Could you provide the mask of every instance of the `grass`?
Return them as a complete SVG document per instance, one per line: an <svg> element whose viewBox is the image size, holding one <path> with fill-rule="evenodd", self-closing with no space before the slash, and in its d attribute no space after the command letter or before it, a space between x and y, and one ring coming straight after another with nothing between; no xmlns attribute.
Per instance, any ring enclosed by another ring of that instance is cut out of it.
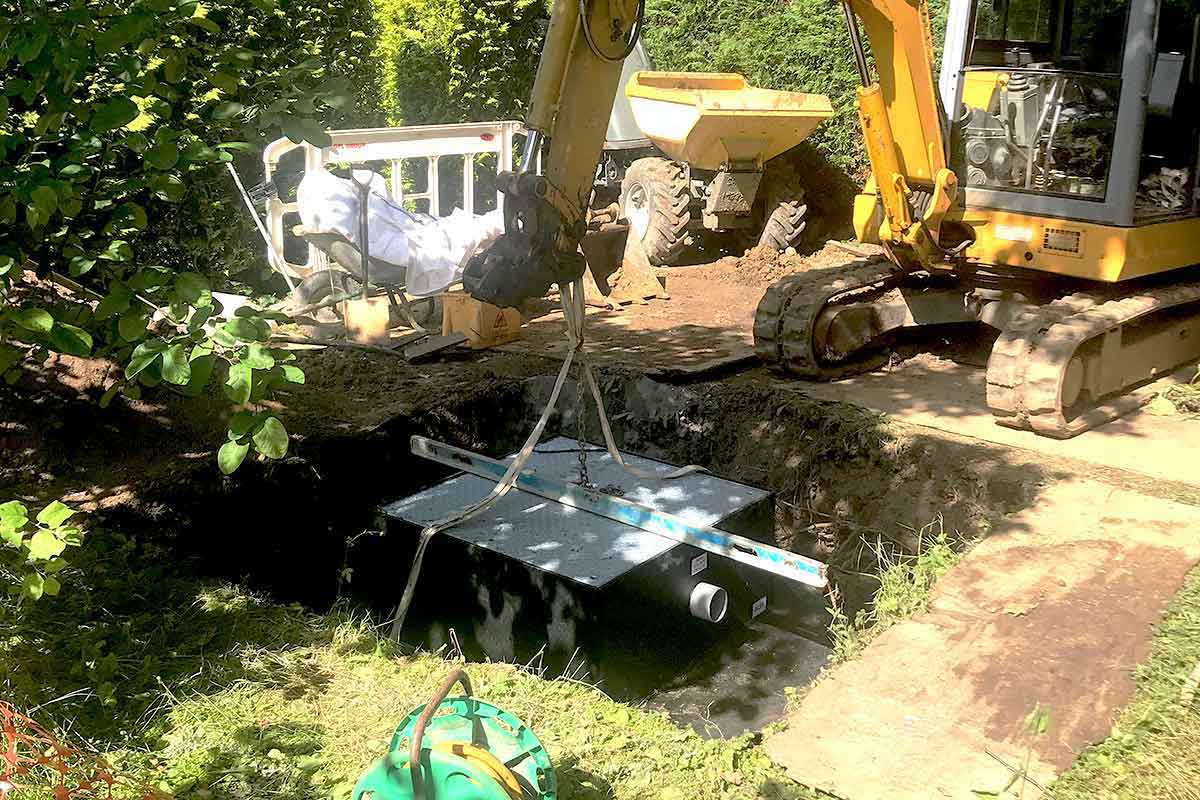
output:
<svg viewBox="0 0 1200 800"><path fill-rule="evenodd" d="M1185 682L1200 662L1200 567L1192 571L1157 631L1149 658L1135 672L1136 689L1133 699L1116 722L1108 739L1084 752L1068 772L1057 780L1049 792L1049 800L1091 800L1098 797L1114 800L1200 800L1200 701L1195 696L1186 708L1182 698Z"/></svg>
<svg viewBox="0 0 1200 800"><path fill-rule="evenodd" d="M199 582L160 553L114 533L90 535L62 597L19 608L0 600L0 694L69 741L102 752L122 775L186 798L283 798L289 800L348 797L355 780L382 752L400 718L423 701L453 664L435 654L401 655L366 621L340 614L314 615L297 606L274 603L236 587ZM614 702L592 687L564 680L547 680L507 664L472 664L467 667L479 695L521 717L543 740L557 769L562 800L723 798L813 800L818 796L789 781L751 737L711 742L673 724L665 715ZM1200 800L1200 703L1183 707L1180 690L1200 659L1200 573L1194 571L1158 631L1151 656L1137 671L1137 692L1107 741L1091 749L1051 788L1050 799ZM875 607L852 623L843 619L834 627L839 661L855 657L874 636L926 607L931 587L957 558L944 533L933 536L917 558L887 558Z"/></svg>
<svg viewBox="0 0 1200 800"><path fill-rule="evenodd" d="M833 620L830 629L832 640L831 664L839 664L857 658L872 640L890 627L911 617L927 608L933 585L962 555L955 550L938 519L923 529L918 537L918 554L914 557L898 557L893 550L880 541L874 549L880 568L878 589L872 606L850 619L835 602L830 609Z"/></svg>
<svg viewBox="0 0 1200 800"><path fill-rule="evenodd" d="M114 533L98 532L89 536L60 597L22 608L0 599L0 695L67 741L103 753L120 774L184 798L283 798L294 800L348 797L356 778L383 752L396 725L412 708L424 702L453 664L434 654L400 655L367 621L337 614L313 615L299 607L277 604L233 586L200 583L160 553ZM614 702L592 687L564 680L549 681L507 664L472 664L467 667L478 695L516 714L539 735L556 766L563 800L614 798L769 798L810 800L816 796L787 780L749 736L730 741L710 741L672 723L666 715Z"/></svg>
<svg viewBox="0 0 1200 800"><path fill-rule="evenodd" d="M1200 415L1200 367L1198 366L1196 374L1188 383L1171 385L1159 392L1151 402L1148 407L1151 412L1166 415L1178 414L1196 417Z"/></svg>

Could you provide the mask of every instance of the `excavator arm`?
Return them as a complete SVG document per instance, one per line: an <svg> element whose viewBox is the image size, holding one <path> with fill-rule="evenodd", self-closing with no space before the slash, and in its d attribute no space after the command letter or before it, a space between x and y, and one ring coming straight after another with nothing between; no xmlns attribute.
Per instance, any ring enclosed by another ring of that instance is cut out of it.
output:
<svg viewBox="0 0 1200 800"><path fill-rule="evenodd" d="M505 233L485 252L468 264L464 277L465 288L476 298L501 306L513 306L525 298L543 296L553 283L561 284L580 278L586 266L578 247L586 231L586 211L625 57L632 49L640 32L644 0L554 0L550 22L536 76L526 124L529 131L518 171L500 175L500 188L504 195ZM540 153L544 153L542 174L534 170Z"/></svg>
<svg viewBox="0 0 1200 800"><path fill-rule="evenodd" d="M841 0L860 78L857 96L860 120L873 178L855 204L855 224L860 240L883 242L904 267L919 268L944 260L946 253L940 243L941 224L957 196L957 176L947 167L946 142L934 73L934 55L926 0ZM873 79L860 32L860 25L871 45L877 77Z"/></svg>

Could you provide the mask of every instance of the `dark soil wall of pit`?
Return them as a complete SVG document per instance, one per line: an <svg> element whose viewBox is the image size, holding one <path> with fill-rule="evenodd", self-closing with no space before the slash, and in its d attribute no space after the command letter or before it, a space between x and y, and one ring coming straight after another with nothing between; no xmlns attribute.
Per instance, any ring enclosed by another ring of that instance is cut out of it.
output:
<svg viewBox="0 0 1200 800"><path fill-rule="evenodd" d="M528 433L552 389L554 363L489 354L428 365L410 365L398 359L329 351L304 357L310 381L280 403L278 412L297 439L283 462L246 463L232 479L219 475L211 454L224 429L220 399L100 409L86 399L102 391L104 370L69 364L22 393L0 390L6 423L0 482L14 482L19 496L46 500L64 496L90 498L96 522L165 542L205 574L245 581L280 598L323 608L336 598L348 540L373 526L376 507L444 478L448 470L410 455L408 438L417 433L499 457L516 449ZM719 382L671 386L633 374L606 374L601 381L619 447L673 463L697 463L727 478L771 489L778 494L775 535L779 544L828 561L851 611L872 596L877 547L912 555L939 529L958 541L985 534L993 519L1033 503L1039 483L1049 477L1037 466L1014 463L1003 453L960 444L898 426L854 406L813 401L751 373ZM570 380L546 434L576 435L577 386ZM590 441L602 441L596 419L589 409L585 433ZM394 565L397 596L409 565Z"/></svg>

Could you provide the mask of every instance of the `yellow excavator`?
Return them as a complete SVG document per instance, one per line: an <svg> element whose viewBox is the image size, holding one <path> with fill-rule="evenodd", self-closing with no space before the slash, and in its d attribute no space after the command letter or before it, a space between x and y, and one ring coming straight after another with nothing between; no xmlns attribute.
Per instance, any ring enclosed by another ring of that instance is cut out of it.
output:
<svg viewBox="0 0 1200 800"><path fill-rule="evenodd" d="M1128 412L1142 401L1130 390L1200 355L1200 278L1190 268L1200 264L1200 199L1195 178L1200 154L1200 98L1197 61L1200 21L1195 0L951 0L940 77L936 73L927 0L840 0L860 80L858 110L872 176L854 203L854 226L859 240L881 244L884 255L785 278L768 289L758 307L753 334L760 359L780 372L811 380L828 380L876 367L900 330L979 321L999 331L987 365L987 403L1000 423L1064 439ZM505 306L581 277L586 265L579 251L588 200L623 59L641 34L645 0L555 0L527 121L530 132L520 170L504 176L506 234L468 268L465 284L477 298ZM532 169L543 151L541 174Z"/></svg>

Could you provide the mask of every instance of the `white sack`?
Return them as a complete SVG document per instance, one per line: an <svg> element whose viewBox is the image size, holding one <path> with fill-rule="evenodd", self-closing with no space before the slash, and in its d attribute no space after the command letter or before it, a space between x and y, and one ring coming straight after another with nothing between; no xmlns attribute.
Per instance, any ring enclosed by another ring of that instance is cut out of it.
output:
<svg viewBox="0 0 1200 800"><path fill-rule="evenodd" d="M461 279L463 269L472 255L492 242L503 230L502 213L498 210L477 217L457 208L449 216L431 221L422 220L407 212L389 198L383 177L376 173L355 170L355 178L369 183L368 210L369 253L371 257L407 268L407 292L419 296L438 293ZM357 247L359 242L359 189L352 181L337 177L323 168L306 172L298 188L298 212L305 228L314 232L337 232Z"/></svg>

